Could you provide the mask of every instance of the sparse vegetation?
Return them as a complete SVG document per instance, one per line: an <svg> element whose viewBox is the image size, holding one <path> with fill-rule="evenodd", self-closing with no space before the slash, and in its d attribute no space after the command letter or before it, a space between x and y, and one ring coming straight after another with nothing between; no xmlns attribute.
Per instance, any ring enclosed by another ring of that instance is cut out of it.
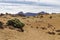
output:
<svg viewBox="0 0 60 40"><path fill-rule="evenodd" d="M42 30L46 30L48 28L42 27L41 28Z"/></svg>
<svg viewBox="0 0 60 40"><path fill-rule="evenodd" d="M39 27L36 27L37 30Z"/></svg>
<svg viewBox="0 0 60 40"><path fill-rule="evenodd" d="M26 17L21 18L24 19L26 19Z"/></svg>
<svg viewBox="0 0 60 40"><path fill-rule="evenodd" d="M33 26L30 27L33 28Z"/></svg>
<svg viewBox="0 0 60 40"><path fill-rule="evenodd" d="M20 20L15 18L15 19L8 20L7 23L8 26L13 26L14 28L18 28L19 29L20 28L22 32L24 31L23 28L25 24L20 21Z"/></svg>
<svg viewBox="0 0 60 40"><path fill-rule="evenodd" d="M43 18L43 15L41 15L40 18Z"/></svg>
<svg viewBox="0 0 60 40"><path fill-rule="evenodd" d="M29 22L29 20L26 21Z"/></svg>
<svg viewBox="0 0 60 40"><path fill-rule="evenodd" d="M34 16L28 16L30 17L27 16L25 17L18 15L13 14L9 15L9 12L8 14L4 14L4 16L0 16L0 22L1 20L0 24L0 34L2 35L0 35L3 39L0 38L2 40L6 40L4 39L8 40L6 39L10 40L14 40L14 39L18 40L22 39L21 40L31 40L32 37L32 40L36 40L34 39L40 40L40 37L41 37L42 40L45 40L43 39L48 40L57 40L57 39L60 35L60 26L59 28L60 24L59 20L60 22L60 16L59 18L57 13L57 15L53 14L52 16L52 14L46 15L46 14ZM52 19L48 18L51 16L54 18ZM40 19L40 16L44 16L42 17ZM2 29L1 28L4 28L4 30ZM36 37L38 38L33 38ZM45 37L44 39L42 38ZM41 36L39 36L40 34ZM11 15L12 15L12 16L11 17ZM27 19L27 17L28 17L28 18ZM55 19L55 17L56 17L56 18ZM4 23L4 24L3 25L3 23ZM24 27L24 25L25 25L25 26ZM19 31L19 32L18 33L18 31ZM23 32L24 32L24 33L23 34ZM47 35L47 36L46 37L46 35ZM6 37L5 38L5 36L6 36ZM7 37L8 37L8 38L7 39ZM23 37L24 37L24 38L23 39ZM28 36L28 39L27 38ZM31 37L31 38L30 39L30 37ZM56 37L57 37L57 38L56 39ZM58 40L59 40L59 39L58 38Z"/></svg>
<svg viewBox="0 0 60 40"><path fill-rule="evenodd" d="M27 18L30 18L28 15Z"/></svg>
<svg viewBox="0 0 60 40"><path fill-rule="evenodd" d="M56 32L60 32L60 30L55 30Z"/></svg>
<svg viewBox="0 0 60 40"><path fill-rule="evenodd" d="M4 14L2 13L0 13L0 16L4 16Z"/></svg>
<svg viewBox="0 0 60 40"><path fill-rule="evenodd" d="M37 16L32 16L35 18Z"/></svg>
<svg viewBox="0 0 60 40"><path fill-rule="evenodd" d="M0 28L3 29L3 22L0 21Z"/></svg>
<svg viewBox="0 0 60 40"><path fill-rule="evenodd" d="M57 34L60 35L60 33Z"/></svg>
<svg viewBox="0 0 60 40"><path fill-rule="evenodd" d="M46 32L51 35L55 35L55 32Z"/></svg>
<svg viewBox="0 0 60 40"><path fill-rule="evenodd" d="M54 26L48 23L48 28L50 28Z"/></svg>
<svg viewBox="0 0 60 40"><path fill-rule="evenodd" d="M48 17L51 19L52 19L52 16Z"/></svg>

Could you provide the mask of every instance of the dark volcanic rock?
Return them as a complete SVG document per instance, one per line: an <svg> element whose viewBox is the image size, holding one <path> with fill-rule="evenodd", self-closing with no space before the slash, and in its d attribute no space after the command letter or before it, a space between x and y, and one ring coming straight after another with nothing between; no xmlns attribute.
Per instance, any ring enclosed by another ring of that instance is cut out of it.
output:
<svg viewBox="0 0 60 40"><path fill-rule="evenodd" d="M24 16L36 16L38 14L36 13L32 13L28 12L24 14L26 15Z"/></svg>

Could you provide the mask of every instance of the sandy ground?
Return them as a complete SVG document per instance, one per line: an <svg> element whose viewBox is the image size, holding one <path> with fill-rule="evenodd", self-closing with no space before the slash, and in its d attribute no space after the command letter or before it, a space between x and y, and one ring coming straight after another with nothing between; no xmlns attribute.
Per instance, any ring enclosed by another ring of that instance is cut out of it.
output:
<svg viewBox="0 0 60 40"><path fill-rule="evenodd" d="M52 15L43 15L43 18L40 18L40 16L36 17L38 16L34 17L28 17L30 18L26 17L12 17L7 15L7 16L0 17L0 21L4 22L4 25L7 21L7 20L15 18L17 18L24 23L25 23L24 30L24 32L21 32L14 30L8 28L0 29L0 40L60 40L60 35L57 34L59 33L54 30L60 30L60 14L54 14ZM56 35L52 34L49 34L46 32L54 32L55 34ZM48 28L49 25L48 24L52 25L52 27ZM48 18L51 16L52 16L52 19ZM44 28L46 29L41 29Z"/></svg>

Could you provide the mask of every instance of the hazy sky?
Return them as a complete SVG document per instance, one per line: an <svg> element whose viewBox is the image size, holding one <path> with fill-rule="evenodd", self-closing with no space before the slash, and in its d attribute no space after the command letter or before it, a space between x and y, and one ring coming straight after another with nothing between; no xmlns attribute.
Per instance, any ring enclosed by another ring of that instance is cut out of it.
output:
<svg viewBox="0 0 60 40"><path fill-rule="evenodd" d="M60 12L60 0L0 0L0 13L3 12L3 13L7 12L12 13L16 13L21 11L26 12L38 12L42 11L49 12Z"/></svg>

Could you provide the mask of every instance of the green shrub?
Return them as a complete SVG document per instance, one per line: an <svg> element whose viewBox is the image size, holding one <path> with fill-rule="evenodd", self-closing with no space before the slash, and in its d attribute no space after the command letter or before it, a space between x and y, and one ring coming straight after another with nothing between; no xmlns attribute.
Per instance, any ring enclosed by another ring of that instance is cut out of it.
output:
<svg viewBox="0 0 60 40"><path fill-rule="evenodd" d="M25 24L20 21L20 20L15 18L15 19L8 20L7 25L9 26L13 26L15 28L20 28L22 32L24 31L23 28Z"/></svg>
<svg viewBox="0 0 60 40"><path fill-rule="evenodd" d="M0 28L3 28L3 22L0 21Z"/></svg>

